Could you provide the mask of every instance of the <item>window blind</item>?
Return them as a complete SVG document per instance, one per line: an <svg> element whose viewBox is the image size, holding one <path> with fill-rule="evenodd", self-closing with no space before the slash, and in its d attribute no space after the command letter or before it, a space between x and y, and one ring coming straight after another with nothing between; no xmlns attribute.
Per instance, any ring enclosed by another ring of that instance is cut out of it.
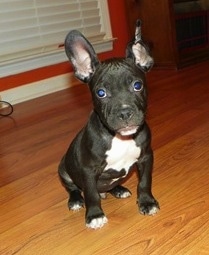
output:
<svg viewBox="0 0 209 255"><path fill-rule="evenodd" d="M109 18L107 4L106 0L22 0L0 0L0 67L6 65L20 61L36 58L39 56L44 56L64 51L63 46L64 40L68 32L73 29L76 29L80 31L94 44L102 44L112 39L111 31L109 23ZM55 59L54 60L56 63L56 55L54 55Z"/></svg>

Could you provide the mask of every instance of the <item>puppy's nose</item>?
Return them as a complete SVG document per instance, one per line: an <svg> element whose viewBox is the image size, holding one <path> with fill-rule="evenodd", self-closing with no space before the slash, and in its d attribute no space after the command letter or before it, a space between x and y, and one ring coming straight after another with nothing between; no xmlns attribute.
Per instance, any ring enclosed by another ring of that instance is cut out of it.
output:
<svg viewBox="0 0 209 255"><path fill-rule="evenodd" d="M123 120L123 121L131 119L131 118L133 115L133 109L132 111L131 107L127 106L125 107L124 107L119 111L118 115L119 119Z"/></svg>

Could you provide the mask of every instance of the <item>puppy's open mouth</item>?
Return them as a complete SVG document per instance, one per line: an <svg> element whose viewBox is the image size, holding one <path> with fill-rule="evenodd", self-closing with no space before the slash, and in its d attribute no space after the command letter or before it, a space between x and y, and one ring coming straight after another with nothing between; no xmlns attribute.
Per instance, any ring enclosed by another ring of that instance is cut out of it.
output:
<svg viewBox="0 0 209 255"><path fill-rule="evenodd" d="M117 133L118 133L123 136L125 136L132 135L136 133L139 126L127 126L127 127L119 129L118 131L117 129Z"/></svg>

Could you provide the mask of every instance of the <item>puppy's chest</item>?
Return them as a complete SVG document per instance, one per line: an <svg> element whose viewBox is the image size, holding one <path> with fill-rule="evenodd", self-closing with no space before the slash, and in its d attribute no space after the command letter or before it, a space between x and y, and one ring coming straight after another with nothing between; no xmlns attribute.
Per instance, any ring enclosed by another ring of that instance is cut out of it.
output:
<svg viewBox="0 0 209 255"><path fill-rule="evenodd" d="M117 171L122 171L120 170L125 169L126 173L127 174L130 167L136 162L139 157L141 152L141 148L136 146L135 140L131 139L126 139L122 137L115 136L112 141L111 148L106 153L106 160L107 164L104 170L105 171L110 170L108 169L113 169Z"/></svg>

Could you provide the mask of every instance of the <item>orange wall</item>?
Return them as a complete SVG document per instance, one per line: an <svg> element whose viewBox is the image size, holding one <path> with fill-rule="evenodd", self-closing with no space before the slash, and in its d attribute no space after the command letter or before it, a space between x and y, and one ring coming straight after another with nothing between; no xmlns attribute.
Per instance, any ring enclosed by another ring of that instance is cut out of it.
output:
<svg viewBox="0 0 209 255"><path fill-rule="evenodd" d="M113 37L119 38L114 43L114 47L113 51L108 52L100 54L99 56L100 60L112 57L122 57L125 55L125 51L126 45L129 40L129 32L126 17L125 5L124 0L108 0L110 13L110 17ZM0 78L0 91L1 91L16 87L33 82L44 79L70 72L73 71L68 61L63 63L54 65L30 71L15 75L2 78Z"/></svg>

